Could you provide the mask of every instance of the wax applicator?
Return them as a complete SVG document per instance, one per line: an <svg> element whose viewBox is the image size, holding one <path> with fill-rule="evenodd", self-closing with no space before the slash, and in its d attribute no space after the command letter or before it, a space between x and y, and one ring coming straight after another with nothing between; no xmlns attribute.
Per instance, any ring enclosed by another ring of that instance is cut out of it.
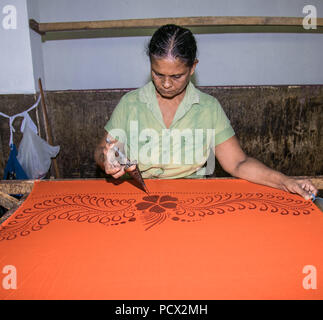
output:
<svg viewBox="0 0 323 320"><path fill-rule="evenodd" d="M316 197L313 193L312 195L312 200L315 205L323 212L323 198L319 197Z"/></svg>
<svg viewBox="0 0 323 320"><path fill-rule="evenodd" d="M132 162L114 145L112 145L112 149L115 153L116 160L118 161L120 165L123 165L125 169L127 169L135 164L136 166L135 170L131 171L127 171L127 172L134 180L138 182L141 189L149 195L150 195L145 183L143 179L140 171L136 162ZM113 142L107 137L106 139L107 143L111 145Z"/></svg>

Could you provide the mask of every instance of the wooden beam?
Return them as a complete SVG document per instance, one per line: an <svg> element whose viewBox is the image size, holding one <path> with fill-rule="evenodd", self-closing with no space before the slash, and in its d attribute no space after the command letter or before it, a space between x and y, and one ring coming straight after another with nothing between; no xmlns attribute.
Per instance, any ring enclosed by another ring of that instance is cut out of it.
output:
<svg viewBox="0 0 323 320"><path fill-rule="evenodd" d="M9 194L22 194L29 193L32 191L34 184L36 180L0 180L0 191ZM295 176L292 178L301 179L310 179L312 182L318 189L323 190L323 175L321 176ZM83 179L55 179L55 181L68 181L72 180L75 181L79 180L84 181L90 180L88 181L107 179L103 178L91 178ZM209 178L212 179L237 179L232 177L217 177L215 178ZM115 181L112 179L111 177L111 181ZM48 181L46 180L40 180L43 181Z"/></svg>
<svg viewBox="0 0 323 320"><path fill-rule="evenodd" d="M34 184L35 180L1 180L0 183L0 192L2 192L8 194L22 194L29 193L32 191Z"/></svg>
<svg viewBox="0 0 323 320"><path fill-rule="evenodd" d="M44 35L45 33L40 31L39 28L39 24L36 20L32 19L30 19L29 22L29 27L37 33L41 35Z"/></svg>
<svg viewBox="0 0 323 320"><path fill-rule="evenodd" d="M28 197L29 193L26 193L19 201L18 199L18 203L16 207L14 207L6 212L0 219L0 225L6 220L13 214L14 214L17 209L18 208L20 207L23 202L24 202L27 197Z"/></svg>
<svg viewBox="0 0 323 320"><path fill-rule="evenodd" d="M239 16L225 17L205 16L199 17L186 17L164 18L142 19L110 20L89 21L67 22L39 23L34 20L30 20L30 27L40 34L44 34L47 32L68 31L87 30L110 29L141 28L156 28L166 24L175 24L187 27L201 27L224 26L285 26L302 27L303 19L302 17L261 17ZM317 27L323 27L323 18L317 18ZM312 29L307 31L311 32Z"/></svg>
<svg viewBox="0 0 323 320"><path fill-rule="evenodd" d="M0 192L0 205L7 209L11 209L19 207L18 206L19 200L1 191Z"/></svg>

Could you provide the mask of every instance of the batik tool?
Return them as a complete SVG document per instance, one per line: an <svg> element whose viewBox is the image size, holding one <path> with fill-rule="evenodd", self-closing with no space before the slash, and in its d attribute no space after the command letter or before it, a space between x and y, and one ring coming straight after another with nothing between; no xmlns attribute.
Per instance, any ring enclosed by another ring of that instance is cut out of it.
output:
<svg viewBox="0 0 323 320"><path fill-rule="evenodd" d="M121 152L119 148L118 148L114 145L112 145L112 149L115 153L116 160L118 161L120 165L124 166L125 169L127 169L133 165L137 166L136 167L135 170L131 171L127 171L130 176L136 181L139 183L141 189L147 193L149 196L149 192L142 177L141 173L136 162L132 162ZM106 141L109 145L113 144L113 143L107 136Z"/></svg>
<svg viewBox="0 0 323 320"><path fill-rule="evenodd" d="M319 197L316 197L313 193L312 195L312 200L315 205L323 212L323 198Z"/></svg>

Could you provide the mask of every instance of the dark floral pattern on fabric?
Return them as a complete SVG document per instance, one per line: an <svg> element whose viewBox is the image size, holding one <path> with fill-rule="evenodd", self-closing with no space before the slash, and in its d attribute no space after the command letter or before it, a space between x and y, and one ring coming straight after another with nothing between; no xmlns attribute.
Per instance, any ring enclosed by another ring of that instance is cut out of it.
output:
<svg viewBox="0 0 323 320"><path fill-rule="evenodd" d="M23 208L19 209L13 217L9 218L7 223L0 225L0 240L12 240L19 236L27 236L32 232L41 230L54 221L58 222L62 220L73 222L87 223L92 224L96 223L106 226L113 227L136 222L140 219L146 230L161 224L167 220L179 222L196 222L211 216L222 214L228 214L240 212L256 212L260 214L276 214L293 216L308 215L314 211L315 206L311 201L307 201L297 196L284 193L201 193L197 192L187 193L176 192L176 197L168 194L158 194L142 197L137 195L132 198L114 194L88 194L52 195L42 196L38 201L30 202L26 201Z"/></svg>
<svg viewBox="0 0 323 320"><path fill-rule="evenodd" d="M136 204L136 208L139 210L144 210L149 209L149 212L161 213L166 211L166 209L172 209L176 208L178 199L167 195L159 197L161 196L157 195L152 195L154 196L149 196L143 197L144 202L140 202Z"/></svg>
<svg viewBox="0 0 323 320"><path fill-rule="evenodd" d="M168 195L158 196L160 195L152 195L143 197L144 202L140 202L135 205L137 210L141 210L143 214L142 217L143 222L147 230L158 224L164 222L168 217L167 211L170 209L174 210L177 206L178 198L173 197Z"/></svg>

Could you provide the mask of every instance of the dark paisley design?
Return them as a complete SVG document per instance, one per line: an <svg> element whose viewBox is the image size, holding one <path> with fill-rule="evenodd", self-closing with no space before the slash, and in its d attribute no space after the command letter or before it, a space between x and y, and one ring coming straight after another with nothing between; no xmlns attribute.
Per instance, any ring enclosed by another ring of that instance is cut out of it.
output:
<svg viewBox="0 0 323 320"><path fill-rule="evenodd" d="M0 227L0 241L4 239L10 240L15 239L17 235L26 236L32 231L36 231L40 230L54 220L65 220L77 222L99 223L106 226L113 226L136 221L136 211L133 205L137 200L131 199L116 199L85 195L67 195L69 196L57 197L34 204L33 207L27 208L15 215L14 219L10 219L4 227Z"/></svg>
<svg viewBox="0 0 323 320"><path fill-rule="evenodd" d="M296 216L309 214L315 209L311 201L306 201L299 197L281 193L198 193L185 193L177 192L176 197L165 194L158 194L142 197L140 201L130 198L119 199L116 194L99 196L90 194L82 195L71 195L48 197L29 207L25 204L24 209L20 209L4 226L0 226L0 240L12 240L19 236L27 236L33 231L39 231L53 221L67 220L73 222L86 222L90 224L97 223L106 226L119 226L131 222L135 222L139 217L147 231L167 220L186 222L194 222L216 214L226 214L254 210L259 213L290 215Z"/></svg>
<svg viewBox="0 0 323 320"><path fill-rule="evenodd" d="M306 215L311 213L314 210L310 201L300 200L296 200L295 198L285 197L280 195L256 193L226 193L224 194L217 194L202 196L194 198L185 199L179 202L174 215L172 215L172 219L176 221L195 221L200 220L206 216L217 214L221 214L246 210L258 210L259 212L278 213L285 215L291 214L296 216L302 214Z"/></svg>

